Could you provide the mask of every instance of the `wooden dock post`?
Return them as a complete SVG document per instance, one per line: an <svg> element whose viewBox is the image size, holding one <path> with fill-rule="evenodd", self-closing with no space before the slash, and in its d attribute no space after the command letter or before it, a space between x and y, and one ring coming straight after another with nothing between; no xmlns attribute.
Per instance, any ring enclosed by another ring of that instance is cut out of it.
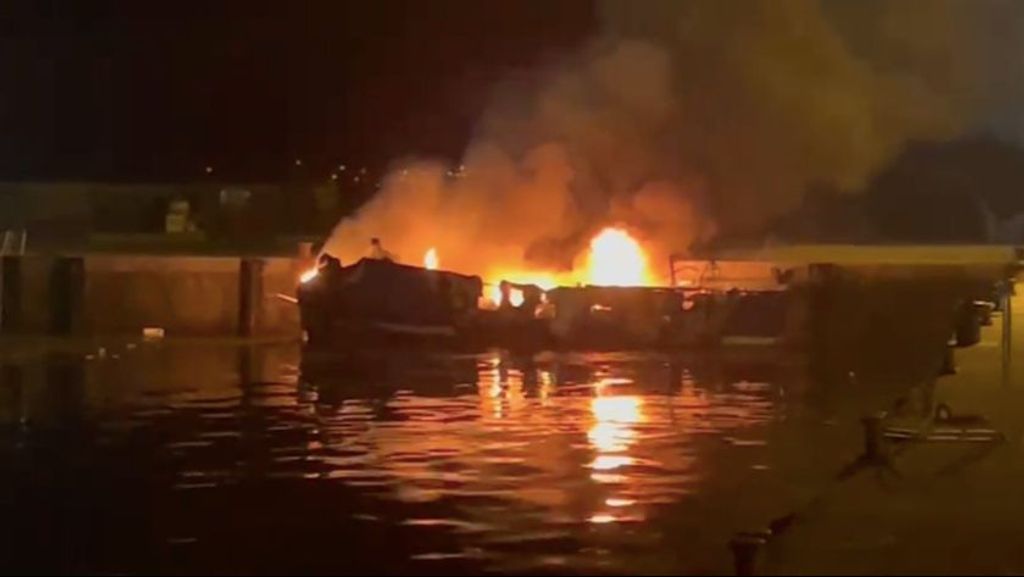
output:
<svg viewBox="0 0 1024 577"><path fill-rule="evenodd" d="M22 277L22 260L20 256L4 256L0 261L2 281L0 292L0 333L9 334L20 332L22 328L23 318Z"/></svg>
<svg viewBox="0 0 1024 577"><path fill-rule="evenodd" d="M239 305L238 336L246 337L251 336L257 332L259 324L263 290L262 284L263 260L256 258L243 258L240 262L238 287L239 285Z"/></svg>
<svg viewBox="0 0 1024 577"><path fill-rule="evenodd" d="M59 257L55 261L50 272L50 332L55 335L68 336L81 333L83 326L83 316L85 284L85 274L84 259L80 257Z"/></svg>

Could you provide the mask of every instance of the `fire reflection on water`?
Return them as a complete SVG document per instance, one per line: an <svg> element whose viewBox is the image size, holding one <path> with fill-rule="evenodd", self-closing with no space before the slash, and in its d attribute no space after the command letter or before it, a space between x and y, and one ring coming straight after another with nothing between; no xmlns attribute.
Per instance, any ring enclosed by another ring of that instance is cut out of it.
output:
<svg viewBox="0 0 1024 577"><path fill-rule="evenodd" d="M636 502L619 493L629 490L627 470L636 460L628 453L636 441L637 434L634 426L644 421L642 398L635 396L612 395L592 398L590 406L594 422L588 431L588 438L596 454L589 466L592 470L590 477L593 482L609 486L609 493L604 500L604 504L615 509L614 511L603 511L593 514L588 520L595 524L604 524L620 521L631 521L643 519L637 512L625 509ZM602 394L605 387L601 382L596 388L597 394Z"/></svg>
<svg viewBox="0 0 1024 577"><path fill-rule="evenodd" d="M599 453L613 453L626 451L635 437L635 432L630 425L640 422L641 414L641 401L638 397L619 396L613 397L594 398L591 402L591 409L595 422L588 432L588 439Z"/></svg>
<svg viewBox="0 0 1024 577"><path fill-rule="evenodd" d="M642 381L616 370L585 370L574 375L559 364L541 363L495 354L476 361L476 384L456 386L456 394L447 396L397 394L384 401L389 418L377 418L380 409L360 399L347 400L333 411L319 410L333 436L324 443L324 462L332 468L328 476L354 485L378 487L399 502L417 503L484 496L502 500L506 513L494 515L492 508L478 509L468 503L459 508L482 532L518 534L536 523L614 525L645 521L652 504L671 502L693 491L700 478L693 451L687 448L694 431L727 431L761 421L770 413L771 405L756 394L733 391L723 394L724 405L685 377L673 384L672 395L651 394Z"/></svg>
<svg viewBox="0 0 1024 577"><path fill-rule="evenodd" d="M392 520L412 527L442 524L456 533L459 550L429 550L427 554L487 555L489 566L504 568L519 563L528 567L540 557L504 549L499 543L533 542L579 542L579 550L564 559L581 567L594 559L585 550L596 531L607 537L656 520L656 508L701 491L707 474L718 466L699 439L736 431L770 418L774 406L768 387L707 385L683 371L667 370L662 361L604 361L586 356L553 355L539 359L500 354L425 362L392 357L355 368L348 359L341 368L280 376L272 371L290 363L279 358L245 364L242 387L229 383L194 385L206 376L232 370L231 358L191 373L201 359L174 351L165 352L167 366L176 368L145 380L149 389L138 389L138 376L127 372L116 381L134 422L172 417L178 412L191 415L188 427L169 434L166 448L180 465L178 490L205 490L214 484L229 486L235 474L267 477L302 488L344 486L370 498L368 508L352 512L365 517L396 516ZM236 454L239 447L266 453L239 471L237 464L253 456ZM118 415L112 406L96 414ZM732 445L714 442L715 451ZM105 372L102 384L113 386ZM126 359L120 367L135 367Z"/></svg>

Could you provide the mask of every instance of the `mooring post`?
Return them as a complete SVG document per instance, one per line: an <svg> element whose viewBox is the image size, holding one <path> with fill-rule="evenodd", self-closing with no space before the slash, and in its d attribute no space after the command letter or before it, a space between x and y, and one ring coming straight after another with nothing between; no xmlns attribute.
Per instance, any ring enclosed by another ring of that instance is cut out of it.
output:
<svg viewBox="0 0 1024 577"><path fill-rule="evenodd" d="M259 324L260 310L262 306L262 284L263 260L256 258L242 258L240 262L238 287L239 285L239 308L238 335L243 337L252 336L257 331Z"/></svg>
<svg viewBox="0 0 1024 577"><path fill-rule="evenodd" d="M18 333L22 327L22 313L23 309L22 294L22 258L18 256L3 256L2 261L2 286L0 298L0 331L4 334Z"/></svg>
<svg viewBox="0 0 1024 577"><path fill-rule="evenodd" d="M739 533L732 538L728 544L733 556L735 574L739 576L748 576L755 575L759 553L762 547L766 543L766 539L762 536L750 533Z"/></svg>
<svg viewBox="0 0 1024 577"><path fill-rule="evenodd" d="M71 287L70 316L69 333L74 335L81 334L84 328L84 318L86 279L85 259L82 257L69 258L68 269L69 267L69 283Z"/></svg>
<svg viewBox="0 0 1024 577"><path fill-rule="evenodd" d="M887 446L884 434L884 414L876 414L862 418L862 422L864 429L864 442L865 444L864 457L870 461L877 462L885 461L887 458Z"/></svg>
<svg viewBox="0 0 1024 577"><path fill-rule="evenodd" d="M50 328L53 335L67 336L80 333L82 328L85 285L85 274L84 259L80 257L59 257L54 261L50 276Z"/></svg>

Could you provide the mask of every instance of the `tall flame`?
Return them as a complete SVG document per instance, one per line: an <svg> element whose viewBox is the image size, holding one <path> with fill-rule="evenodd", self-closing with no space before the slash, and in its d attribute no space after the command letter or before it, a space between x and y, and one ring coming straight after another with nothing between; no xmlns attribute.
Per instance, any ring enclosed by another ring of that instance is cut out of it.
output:
<svg viewBox="0 0 1024 577"><path fill-rule="evenodd" d="M430 270L436 270L439 265L439 260L436 248L432 247L428 250L427 250L424 256L424 267Z"/></svg>
<svg viewBox="0 0 1024 577"><path fill-rule="evenodd" d="M646 255L639 243L624 230L619 228L605 228L591 240L586 269L587 282L594 285L609 286L638 286L650 284Z"/></svg>

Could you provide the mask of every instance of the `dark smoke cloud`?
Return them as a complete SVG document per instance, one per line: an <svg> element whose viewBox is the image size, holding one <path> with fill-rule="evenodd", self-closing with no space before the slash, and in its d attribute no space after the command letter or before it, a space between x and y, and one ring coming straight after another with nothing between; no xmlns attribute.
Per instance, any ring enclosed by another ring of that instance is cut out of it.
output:
<svg viewBox="0 0 1024 577"><path fill-rule="evenodd" d="M1024 127L1017 103L1023 95L1024 2L991 0L837 0L833 2L808 0L616 0L600 4L602 31L576 53L542 67L533 77L511 79L500 87L463 159L465 175L450 178L443 163L416 160L397 164L380 193L355 216L340 223L327 248L348 261L362 253L369 236L382 236L406 261L417 262L428 247L437 246L445 267L487 274L497 268L568 268L578 261L588 238L603 225L625 226L649 247L653 264L712 235L747 232L797 205L807 188L822 182L853 192L912 140L945 140L967 132L995 128L1014 135Z"/></svg>

